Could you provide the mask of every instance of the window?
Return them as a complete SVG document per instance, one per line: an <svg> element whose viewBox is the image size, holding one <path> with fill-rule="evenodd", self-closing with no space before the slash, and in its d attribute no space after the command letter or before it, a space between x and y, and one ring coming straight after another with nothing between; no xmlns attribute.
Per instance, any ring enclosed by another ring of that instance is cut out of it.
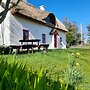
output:
<svg viewBox="0 0 90 90"><path fill-rule="evenodd" d="M62 45L62 37L60 37L60 45Z"/></svg>
<svg viewBox="0 0 90 90"><path fill-rule="evenodd" d="M29 31L27 30L23 30L23 40L28 40L29 38Z"/></svg>
<svg viewBox="0 0 90 90"><path fill-rule="evenodd" d="M48 23L53 23L51 24L56 25L56 19L54 14L50 13L45 19L42 20L44 20Z"/></svg>
<svg viewBox="0 0 90 90"><path fill-rule="evenodd" d="M42 43L46 43L46 35L44 34L42 34Z"/></svg>

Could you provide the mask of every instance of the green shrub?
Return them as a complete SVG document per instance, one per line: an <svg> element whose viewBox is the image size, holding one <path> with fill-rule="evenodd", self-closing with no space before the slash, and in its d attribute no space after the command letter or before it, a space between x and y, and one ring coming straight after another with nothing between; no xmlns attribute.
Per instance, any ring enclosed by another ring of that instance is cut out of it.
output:
<svg viewBox="0 0 90 90"><path fill-rule="evenodd" d="M70 64L69 64L67 69L65 71L65 78L68 85L68 89L66 90L77 90L77 86L81 84L83 81L83 75L81 70L79 66L81 65L77 62L77 61L80 55L80 53L72 53L70 59Z"/></svg>

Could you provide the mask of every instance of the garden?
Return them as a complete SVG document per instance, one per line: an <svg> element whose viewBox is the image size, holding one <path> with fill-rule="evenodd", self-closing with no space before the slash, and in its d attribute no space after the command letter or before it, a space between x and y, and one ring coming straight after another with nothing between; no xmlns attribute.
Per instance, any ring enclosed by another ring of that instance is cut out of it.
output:
<svg viewBox="0 0 90 90"><path fill-rule="evenodd" d="M90 90L90 49L71 49L63 50L60 49L56 50L50 50L46 53L40 52L36 52L32 54L31 53L27 54L24 53L16 55L17 54L12 54L8 55L2 54L0 56L0 90Z"/></svg>

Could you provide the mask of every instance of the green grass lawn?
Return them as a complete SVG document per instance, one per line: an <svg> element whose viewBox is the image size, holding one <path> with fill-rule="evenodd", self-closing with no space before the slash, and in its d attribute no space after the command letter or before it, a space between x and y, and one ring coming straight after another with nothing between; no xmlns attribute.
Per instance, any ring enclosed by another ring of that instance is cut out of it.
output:
<svg viewBox="0 0 90 90"><path fill-rule="evenodd" d="M48 70L48 74L46 74L54 80L57 79L57 75L60 74L60 71L63 70L68 67L68 66L72 59L71 56L72 53L76 53L79 52L80 54L80 55L77 59L78 64L79 62L79 67L82 71L84 78L83 84L81 85L80 90L90 90L90 49L69 49L65 50L56 50L48 51L47 53L37 52L33 53L35 54L26 54L10 55L0 55L0 57L4 56L2 57L7 58L9 63L17 62L20 63L22 62L22 64L26 64L26 65L29 71L31 69L35 71L35 70L39 70L42 66L44 69L44 70ZM83 88L85 89L82 89Z"/></svg>

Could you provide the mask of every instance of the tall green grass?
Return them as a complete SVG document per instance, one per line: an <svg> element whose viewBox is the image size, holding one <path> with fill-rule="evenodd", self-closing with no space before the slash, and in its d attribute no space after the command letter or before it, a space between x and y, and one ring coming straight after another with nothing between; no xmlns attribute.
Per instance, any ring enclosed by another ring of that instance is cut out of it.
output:
<svg viewBox="0 0 90 90"><path fill-rule="evenodd" d="M15 62L11 64L7 62L7 58L5 58L1 57L0 60L0 90L76 90L76 84L74 84L78 82L78 78L82 77L80 76L76 77L73 75L77 75L77 73L78 72L77 70L75 67L77 66L75 65L66 70L64 70L61 72L60 72L64 78L62 79L61 79L62 77L58 75L57 76L57 80L53 80L48 76L47 75L48 71L43 69L43 67L40 67L42 68L38 71L34 71L30 70L28 71L27 67L21 63L19 63L19 64ZM73 80L73 83L65 82L67 81L64 81L68 79L68 80L72 79L76 81L74 82ZM71 77L69 76L67 76L67 79L65 79L66 75L67 72L67 75L69 75L70 73ZM77 71L77 72L75 73L72 72L74 72L73 70L74 70ZM74 63L70 64L73 65L73 64ZM68 69L73 69L71 70ZM62 73L63 71L63 75Z"/></svg>
<svg viewBox="0 0 90 90"><path fill-rule="evenodd" d="M53 81L47 77L46 76L46 75L47 74L43 73L43 69L42 69L38 72L29 71L29 73L26 69L26 67L21 64L18 66L18 63L8 64L8 62L3 60L3 58L0 62L0 90L61 90L60 87L61 89L60 84L60 82Z"/></svg>

